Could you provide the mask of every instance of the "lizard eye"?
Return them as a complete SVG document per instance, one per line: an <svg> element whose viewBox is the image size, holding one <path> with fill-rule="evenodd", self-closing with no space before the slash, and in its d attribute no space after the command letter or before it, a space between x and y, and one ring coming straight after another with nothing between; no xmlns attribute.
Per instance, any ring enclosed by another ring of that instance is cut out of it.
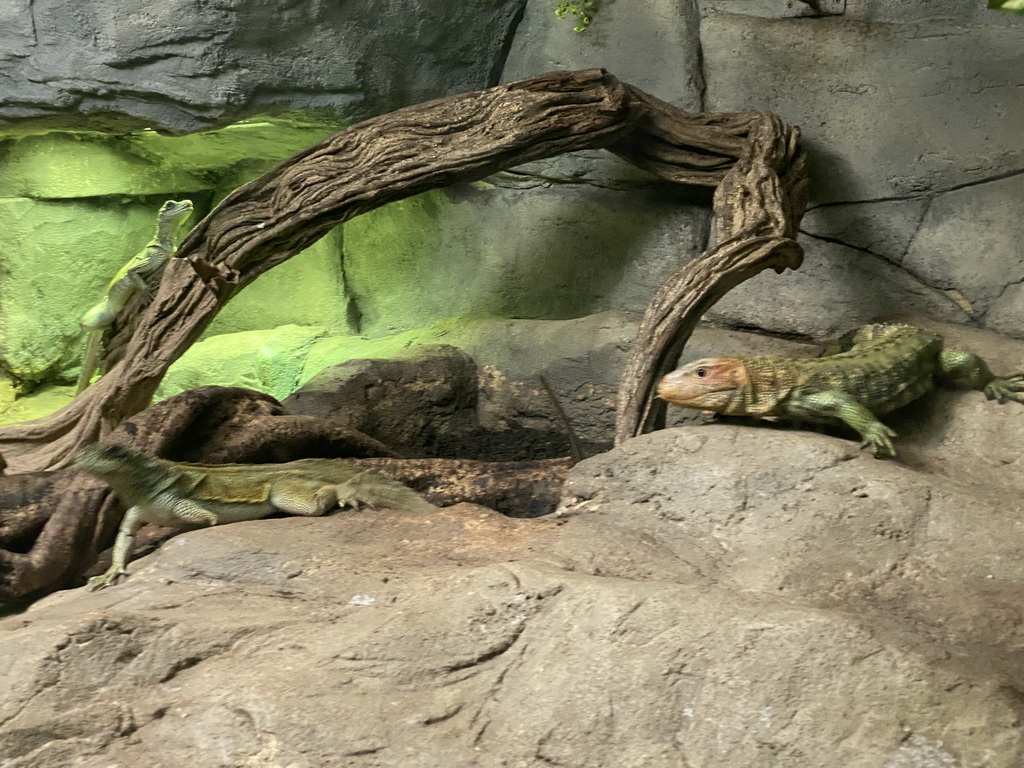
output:
<svg viewBox="0 0 1024 768"><path fill-rule="evenodd" d="M706 369L702 367L701 368L697 368L695 372L697 376L702 378L707 376L707 369Z"/></svg>

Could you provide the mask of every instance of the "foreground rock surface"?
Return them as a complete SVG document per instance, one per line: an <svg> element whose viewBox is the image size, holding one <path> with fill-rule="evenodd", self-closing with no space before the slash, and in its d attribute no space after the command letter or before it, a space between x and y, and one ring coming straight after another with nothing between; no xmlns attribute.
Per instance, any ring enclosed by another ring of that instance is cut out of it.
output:
<svg viewBox="0 0 1024 768"><path fill-rule="evenodd" d="M188 533L131 565L128 582L100 593L68 590L0 622L0 763L13 768L75 765L488 766L823 766L1017 766L1024 762L1021 591L1024 586L1024 527L1018 447L1024 437L1024 408L986 403L979 393L938 395L918 413L900 416L900 462L876 461L847 440L823 434L721 423L661 431L580 463L571 473L560 514L546 519L512 520L464 503L424 518L381 511L313 519L268 520ZM930 409L949 419L924 418Z"/></svg>

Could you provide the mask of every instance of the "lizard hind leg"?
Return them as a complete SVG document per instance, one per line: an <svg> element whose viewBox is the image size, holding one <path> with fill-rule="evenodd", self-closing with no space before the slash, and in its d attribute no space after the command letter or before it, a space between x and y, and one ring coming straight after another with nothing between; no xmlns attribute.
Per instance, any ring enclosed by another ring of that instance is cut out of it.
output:
<svg viewBox="0 0 1024 768"><path fill-rule="evenodd" d="M274 508L292 515L307 516L321 516L338 506L342 506L335 486L326 485L322 482L297 478L282 479L276 480L270 494L270 501Z"/></svg>
<svg viewBox="0 0 1024 768"><path fill-rule="evenodd" d="M219 520L216 514L194 501L184 497L177 497L167 502L166 507L178 518L183 522L199 524L204 523L211 526L217 525Z"/></svg>
<svg viewBox="0 0 1024 768"><path fill-rule="evenodd" d="M995 376L983 359L973 354L958 349L948 348L941 351L939 358L939 375L944 385L965 389L981 390L990 401L994 399L1003 404L1010 400L1024 404L1024 373L1016 373L1005 376Z"/></svg>

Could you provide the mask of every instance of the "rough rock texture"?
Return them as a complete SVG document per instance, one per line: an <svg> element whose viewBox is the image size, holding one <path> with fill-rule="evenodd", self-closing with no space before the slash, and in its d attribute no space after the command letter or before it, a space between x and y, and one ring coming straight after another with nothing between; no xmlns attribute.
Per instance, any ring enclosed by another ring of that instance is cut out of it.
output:
<svg viewBox="0 0 1024 768"><path fill-rule="evenodd" d="M500 174L483 185L463 185L422 194L360 216L346 224L344 245L347 282L359 317L359 332L379 336L426 325L453 315L490 314L507 317L561 319L614 309L637 315L659 285L686 259L699 253L706 239L709 214L672 185L645 180L646 188L609 189L583 175L571 180L560 176L556 164L533 163L512 173Z"/></svg>
<svg viewBox="0 0 1024 768"><path fill-rule="evenodd" d="M758 768L986 766L1012 768L1024 762L1024 664L1019 596L1024 583L1019 445L1024 436L1024 408L987 403L978 392L939 395L897 419L902 462L875 461L849 440L808 432L719 423L661 431L581 463L570 473L563 510L557 517L514 521L465 503L423 518L383 512L257 521L184 534L132 566L128 581L103 593L61 592L0 621L0 755L6 766L227 765L490 767L556 764L589 768L743 765ZM1003 344L1004 363L1023 363L1020 345Z"/></svg>
<svg viewBox="0 0 1024 768"><path fill-rule="evenodd" d="M486 4L456 0L417 5L395 0L358 0L342 3L295 2L283 6L258 0L229 0L212 4L197 0L150 1L124 6L98 0L13 0L0 7L0 125L25 130L44 128L120 130L145 127L174 131L192 131L222 125L255 115L294 110L313 110L353 120L451 93L484 87L496 81L507 39L526 0L489 0Z"/></svg>
<svg viewBox="0 0 1024 768"><path fill-rule="evenodd" d="M940 320L965 322L970 316L950 295L921 281L890 263L843 244L802 237L798 239L805 249L804 263L799 270L782 275L767 271L740 285L714 306L707 316L717 322L732 326L761 328L772 332L824 339L895 312L909 312Z"/></svg>
<svg viewBox="0 0 1024 768"><path fill-rule="evenodd" d="M457 439L470 434L476 425L477 377L476 365L470 357L451 345L415 346L399 358L353 360L321 371L282 403L289 413L329 419L369 435L399 451L413 449L423 455L436 455L438 440Z"/></svg>
<svg viewBox="0 0 1024 768"><path fill-rule="evenodd" d="M1024 27L1007 15L987 10L979 3L883 3L872 0L848 0L844 15L821 18L765 18L743 12L747 4L717 0L705 3L701 30L707 108L726 111L753 107L773 110L801 128L811 156L812 201L803 229L815 237L802 239L812 270L786 276L804 284L785 287L767 275L746 285L721 308L720 321L761 325L775 331L819 334L832 328L835 316L820 297L842 293L864 308L840 307L843 321L868 312L927 311L935 317L961 321L978 319L1005 333L1024 337L1024 307L1018 296L1021 279L1020 221L1007 213L1010 198L1019 199L1024 153L1010 125L1024 121L1020 68L1015 66L1024 37ZM791 311L759 308L777 295L784 290Z"/></svg>
<svg viewBox="0 0 1024 768"><path fill-rule="evenodd" d="M151 238L160 202L96 205L78 202L57 203L20 198L0 198L0 229L6 233L0 245L0 295L3 299L0 314L0 367L20 382L34 383L66 373L78 366L85 343L78 324L83 313L102 298L108 282L120 267Z"/></svg>
<svg viewBox="0 0 1024 768"><path fill-rule="evenodd" d="M604 67L626 81L688 111L700 112L703 83L700 61L700 17L695 3L672 0L634 0L629 3L606 2L599 9L595 24L582 35L569 32L574 23L572 15L557 21L552 12L554 4L547 0L528 0L521 22L516 29L501 75L502 82L510 82L549 70ZM637 47L639 41L651 42L641 54Z"/></svg>

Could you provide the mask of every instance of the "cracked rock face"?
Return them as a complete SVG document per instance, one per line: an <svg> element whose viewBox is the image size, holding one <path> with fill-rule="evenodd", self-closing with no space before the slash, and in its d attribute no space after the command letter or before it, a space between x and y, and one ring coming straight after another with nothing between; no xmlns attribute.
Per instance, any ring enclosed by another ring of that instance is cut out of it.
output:
<svg viewBox="0 0 1024 768"><path fill-rule="evenodd" d="M1020 196L1024 152L1013 126L1024 121L1020 68L1015 65L1024 37L1024 27L976 3L848 1L843 14L815 19L762 17L751 9L766 4L727 0L703 0L700 33L706 89L704 108L727 111L755 108L772 110L802 129L803 142L810 152L811 200L800 238L809 258L797 279L761 277L727 297L717 317L728 322L754 323L771 331L822 334L892 312L925 312L935 319L980 323L1017 337L1024 337L1019 218L1008 213Z"/></svg>
<svg viewBox="0 0 1024 768"><path fill-rule="evenodd" d="M789 768L970 765L1013 768L1024 761L1021 591L1024 586L1024 524L1019 447L1024 440L1024 407L987 402L979 392L934 394L893 416L900 461L876 461L847 439L814 432L721 422L648 434L578 464L569 475L559 514L545 518L513 520L465 503L423 517L379 511L257 521L185 533L129 566L129 580L105 592L59 592L0 622L0 763L9 768L122 765L189 766L257 765L454 768L559 765L599 768L696 765ZM1010 367L1024 363L1021 345L970 333L957 341Z"/></svg>

